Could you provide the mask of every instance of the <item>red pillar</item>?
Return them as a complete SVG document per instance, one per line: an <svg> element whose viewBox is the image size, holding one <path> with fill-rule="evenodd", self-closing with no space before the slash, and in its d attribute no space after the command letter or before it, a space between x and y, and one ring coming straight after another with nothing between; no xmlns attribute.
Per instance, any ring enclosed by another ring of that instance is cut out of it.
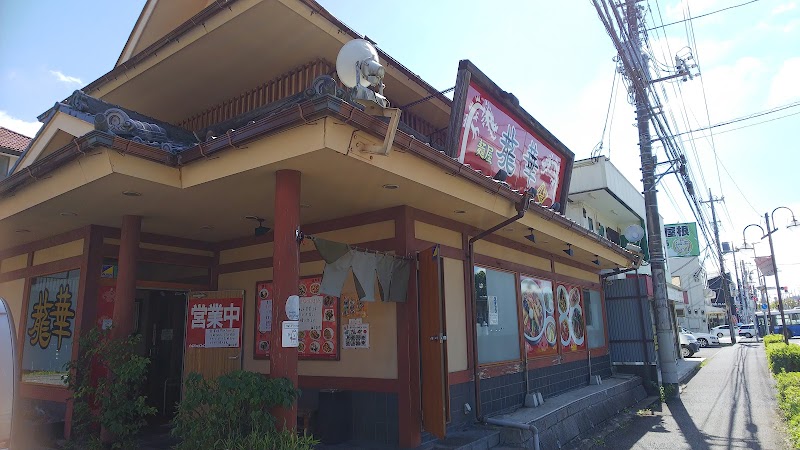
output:
<svg viewBox="0 0 800 450"><path fill-rule="evenodd" d="M113 325L112 338L125 338L133 332L136 288L136 271L139 248L142 216L124 215L122 223L118 262L118 273L116 285L116 293L113 312Z"/></svg>
<svg viewBox="0 0 800 450"><path fill-rule="evenodd" d="M285 304L287 297L298 294L299 274L299 246L296 240L296 231L299 226L301 176L300 172L291 170L278 170L276 176L274 214L273 276L274 296L272 333L270 347L270 377L283 377L289 379L296 388L298 384L297 357L297 348L285 348L281 346L282 330L282 322L288 320L285 309ZM296 428L297 406L294 402L290 408L279 408L274 411L278 424L292 430Z"/></svg>

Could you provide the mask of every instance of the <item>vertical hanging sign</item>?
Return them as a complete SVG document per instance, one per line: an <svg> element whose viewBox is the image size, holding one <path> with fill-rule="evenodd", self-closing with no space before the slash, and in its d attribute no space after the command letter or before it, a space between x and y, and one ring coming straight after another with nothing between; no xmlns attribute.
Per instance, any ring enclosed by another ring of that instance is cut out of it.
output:
<svg viewBox="0 0 800 450"><path fill-rule="evenodd" d="M201 292L194 292L188 302L188 308L186 328L186 348L241 348L243 302L243 297L223 298L208 298Z"/></svg>

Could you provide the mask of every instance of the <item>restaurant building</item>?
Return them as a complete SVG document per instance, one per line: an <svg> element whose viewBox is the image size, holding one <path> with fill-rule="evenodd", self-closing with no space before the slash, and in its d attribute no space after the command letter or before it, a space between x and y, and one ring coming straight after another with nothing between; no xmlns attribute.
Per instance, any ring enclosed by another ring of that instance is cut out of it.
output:
<svg viewBox="0 0 800 450"><path fill-rule="evenodd" d="M400 124L387 151L375 153L392 127L359 105L337 80L334 62L342 45L360 36L311 0L148 1L145 6L115 68L39 116L44 124L0 186L0 295L10 303L17 322L23 370L21 388L24 401L71 427L70 393L62 381L63 365L78 354L78 336L95 326L143 334L142 352L152 358L147 397L165 418L179 398L183 376L193 370L212 377L238 368L295 380L303 392L299 414L313 410L312 429L323 439L378 443L411 448L474 421L521 406L527 392L549 397L589 383L589 375L611 375L601 272L635 268L640 257L563 216L574 154L468 60L453 68L456 90L452 101L379 49L387 99L401 108ZM352 264L355 277L325 258L321 242L349 244L346 250L354 259L389 261L394 269L385 281L379 266ZM335 270L344 275L339 295L325 295L325 286ZM295 321L296 345L288 348L284 336L290 329ZM298 414L297 406L280 414L288 420Z"/></svg>

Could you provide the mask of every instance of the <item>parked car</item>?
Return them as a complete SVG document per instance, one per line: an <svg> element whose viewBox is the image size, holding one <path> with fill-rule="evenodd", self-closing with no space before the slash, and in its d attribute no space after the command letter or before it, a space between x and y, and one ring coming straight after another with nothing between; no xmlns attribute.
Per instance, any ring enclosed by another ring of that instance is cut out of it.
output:
<svg viewBox="0 0 800 450"><path fill-rule="evenodd" d="M723 337L724 336L730 336L730 329L729 325L725 324L727 325L722 325L715 327L710 330L711 334L715 335L719 338ZM734 331L734 333L738 334L738 326L735 326Z"/></svg>
<svg viewBox="0 0 800 450"><path fill-rule="evenodd" d="M682 332L691 334L697 339L698 345L702 348L708 347L710 345L719 345L719 341L717 336L709 333L690 331L682 327L681 326L680 331Z"/></svg>
<svg viewBox="0 0 800 450"><path fill-rule="evenodd" d="M749 338L751 338L757 334L755 329L755 325L752 323L748 324L746 324L740 325L738 333L739 336L743 336Z"/></svg>
<svg viewBox="0 0 800 450"><path fill-rule="evenodd" d="M683 358L687 358L693 356L699 349L699 345L696 339L692 334L688 333L679 333L679 338L681 350L681 354Z"/></svg>
<svg viewBox="0 0 800 450"><path fill-rule="evenodd" d="M18 387L17 382L19 375L17 361L14 322L8 305L4 299L0 297L0 450L6 450L11 449L12 423L15 401Z"/></svg>

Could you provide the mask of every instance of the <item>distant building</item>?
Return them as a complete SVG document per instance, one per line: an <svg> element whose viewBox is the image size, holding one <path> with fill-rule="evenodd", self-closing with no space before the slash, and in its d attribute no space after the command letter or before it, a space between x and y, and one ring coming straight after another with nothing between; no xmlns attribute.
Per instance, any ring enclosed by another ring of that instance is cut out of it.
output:
<svg viewBox="0 0 800 450"><path fill-rule="evenodd" d="M5 178L10 170L31 141L31 138L3 127L0 127L0 179Z"/></svg>

